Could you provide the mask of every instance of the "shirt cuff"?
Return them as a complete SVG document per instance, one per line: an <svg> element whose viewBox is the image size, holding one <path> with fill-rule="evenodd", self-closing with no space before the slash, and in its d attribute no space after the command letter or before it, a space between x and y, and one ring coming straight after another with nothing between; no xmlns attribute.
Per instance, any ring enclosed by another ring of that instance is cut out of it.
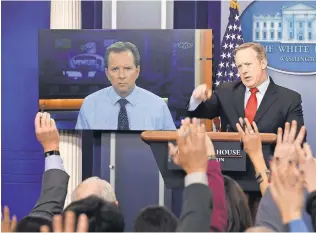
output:
<svg viewBox="0 0 316 233"><path fill-rule="evenodd" d="M301 219L296 219L298 220L294 220L288 223L289 225L290 232L310 232L307 229L307 228L303 220Z"/></svg>
<svg viewBox="0 0 316 233"><path fill-rule="evenodd" d="M201 100L197 100L192 96L191 96L189 104L188 111L194 111L202 102Z"/></svg>
<svg viewBox="0 0 316 233"><path fill-rule="evenodd" d="M206 173L202 172L196 172L189 174L185 176L185 187L186 187L192 184L197 183L204 184L208 186L208 181Z"/></svg>
<svg viewBox="0 0 316 233"><path fill-rule="evenodd" d="M45 158L45 171L52 169L57 169L65 171L63 164L63 162L62 158L58 155L52 155Z"/></svg>

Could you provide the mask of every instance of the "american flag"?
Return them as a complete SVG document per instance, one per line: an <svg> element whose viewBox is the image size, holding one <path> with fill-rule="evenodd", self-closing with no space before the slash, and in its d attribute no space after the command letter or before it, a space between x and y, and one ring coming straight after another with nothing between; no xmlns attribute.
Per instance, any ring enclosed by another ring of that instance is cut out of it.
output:
<svg viewBox="0 0 316 233"><path fill-rule="evenodd" d="M230 10L229 21L227 25L226 30L222 42L219 62L215 74L215 85L217 86L222 83L226 82L230 82L240 80L240 76L234 60L234 49L244 42L242 34L242 31L239 16L239 6L236 0L232 0L230 3ZM220 126L221 122L219 117L213 119L213 131L221 131Z"/></svg>
<svg viewBox="0 0 316 233"><path fill-rule="evenodd" d="M222 42L219 62L215 74L215 85L217 86L222 83L227 82L231 82L236 80L240 80L240 76L234 60L234 49L244 42L242 34L242 31L239 16L239 6L237 1L233 0L230 4L230 12L229 21L227 25L226 30Z"/></svg>

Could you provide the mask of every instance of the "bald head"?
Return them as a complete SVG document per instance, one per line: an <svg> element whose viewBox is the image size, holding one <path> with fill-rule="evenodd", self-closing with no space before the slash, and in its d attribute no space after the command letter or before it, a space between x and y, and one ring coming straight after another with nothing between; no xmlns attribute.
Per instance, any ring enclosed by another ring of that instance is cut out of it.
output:
<svg viewBox="0 0 316 233"><path fill-rule="evenodd" d="M106 201L111 202L117 203L117 201L115 193L113 187L108 182L97 177L90 177L84 181L76 187L72 194L72 202L75 201L86 198L87 197L93 195L95 195L101 198Z"/></svg>

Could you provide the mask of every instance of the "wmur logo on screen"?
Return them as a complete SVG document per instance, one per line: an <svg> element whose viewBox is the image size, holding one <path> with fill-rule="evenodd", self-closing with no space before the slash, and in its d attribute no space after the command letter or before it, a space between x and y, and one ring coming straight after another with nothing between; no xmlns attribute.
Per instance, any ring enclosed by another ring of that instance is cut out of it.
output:
<svg viewBox="0 0 316 233"><path fill-rule="evenodd" d="M98 71L103 72L105 68L104 59L104 57L96 53L97 52L96 47L96 42L88 42L80 46L81 52L83 53L73 56L73 57L69 59L69 68L73 70L71 71L67 71L67 76L70 78L78 79L83 78L85 78L83 74L83 70L87 70L88 67L89 72L87 72L87 78L93 78L95 75L97 70Z"/></svg>
<svg viewBox="0 0 316 233"><path fill-rule="evenodd" d="M241 16L241 21L243 30L243 34L245 41L252 41L257 42L265 46L269 63L268 65L270 69L285 73L307 75L316 74L315 66L316 62L316 6L315 2L309 1L304 2L280 1L271 1L267 2L263 1L255 1L244 10Z"/></svg>

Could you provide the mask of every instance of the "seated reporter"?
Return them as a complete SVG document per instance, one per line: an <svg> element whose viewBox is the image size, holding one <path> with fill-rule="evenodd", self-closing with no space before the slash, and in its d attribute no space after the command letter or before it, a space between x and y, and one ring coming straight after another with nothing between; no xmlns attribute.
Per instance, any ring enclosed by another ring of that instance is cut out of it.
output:
<svg viewBox="0 0 316 233"><path fill-rule="evenodd" d="M307 228L305 223L302 218L302 214L304 205L304 177L300 173L295 162L290 159L287 163L281 164L279 157L274 157L271 162L271 173L272 171L270 188L272 196L281 214L283 224L288 225L289 232L309 232Z"/></svg>
<svg viewBox="0 0 316 233"><path fill-rule="evenodd" d="M222 232L226 231L228 224L228 210L226 202L226 198L224 184L224 178L221 171L221 167L220 162L216 160L216 155L213 143L206 133L206 138L207 153L209 156L207 171L208 185L210 190L212 194L213 202L213 209L211 214L210 225L210 232Z"/></svg>
<svg viewBox="0 0 316 233"><path fill-rule="evenodd" d="M205 132L205 143L207 150L208 159L207 170L207 175L208 185L210 190L212 194L213 202L213 207L212 212L210 218L210 224L209 231L214 232L221 232L226 231L227 225L227 218L228 220L227 214L227 210L225 194L224 185L224 179L221 171L220 162L216 161L216 156L214 146L211 140ZM190 123L189 118L181 121L181 125L186 125Z"/></svg>
<svg viewBox="0 0 316 233"><path fill-rule="evenodd" d="M143 208L137 216L133 224L133 231L136 232L175 232L178 224L178 220L177 218L170 210L163 206L148 206L144 208Z"/></svg>
<svg viewBox="0 0 316 233"><path fill-rule="evenodd" d="M186 173L185 180L185 187L183 193L183 204L178 226L176 230L178 232L209 232L210 218L213 207L212 198L212 194L208 186L207 174L206 176L208 161L208 156L205 141L206 134L204 125L199 125L196 118L191 120L187 118L182 122L182 126L177 131L176 141L177 147L171 143L168 144L169 148L169 153L175 164L183 168Z"/></svg>
<svg viewBox="0 0 316 233"><path fill-rule="evenodd" d="M76 219L75 213L71 211L67 211L64 215L64 217L60 215L54 215L53 220L53 225L54 226L50 227L46 225L41 226L40 232L44 232L87 232L89 223L88 224L88 219L86 215L82 214L77 218Z"/></svg>
<svg viewBox="0 0 316 233"><path fill-rule="evenodd" d="M316 179L315 181L316 173L316 159L313 155L311 148L307 143L305 143L302 149L301 145L297 144L296 146L296 150L299 155L299 165L300 171L302 174L304 181L304 185L308 193L306 200L305 207L305 209L307 212L311 217L314 232L315 230L316 232Z"/></svg>
<svg viewBox="0 0 316 233"><path fill-rule="evenodd" d="M243 143L243 148L249 157L255 169L256 175L257 180L260 186L260 189L262 196L266 190L268 186L268 178L269 172L265 162L263 153L262 148L262 144L257 126L254 120L251 125L247 118L239 118L239 123L235 124Z"/></svg>
<svg viewBox="0 0 316 233"><path fill-rule="evenodd" d="M73 202L78 200L83 199L89 196L94 195L99 197L106 201L108 201L114 203L118 206L118 203L114 189L110 183L105 180L101 179L98 177L94 176L86 179L79 184L72 193L71 197L71 201Z"/></svg>
<svg viewBox="0 0 316 233"><path fill-rule="evenodd" d="M67 213L67 211L72 211L76 216L80 216L82 214L86 215L88 219L88 232L123 232L125 227L124 217L122 213L118 207L115 203L106 201L99 197L94 195L87 197L71 203L65 208L64 213Z"/></svg>
<svg viewBox="0 0 316 233"><path fill-rule="evenodd" d="M296 121L292 121L291 124L287 122L284 127L284 131L279 127L277 137L277 142L273 158L278 158L280 165L278 169L284 170L288 169L289 160L296 164L300 163L299 162L299 155L296 151L296 145L302 145L305 138L306 130L304 126L302 126L297 134L298 128ZM272 195L271 189L272 188L268 187L261 200L259 204L258 211L256 217L256 226L264 226L275 231L290 231L289 221L284 220L281 212L277 205L277 204ZM302 208L302 218L308 230L312 231L311 219L307 212ZM304 191L304 202L305 204L308 193L306 189Z"/></svg>
<svg viewBox="0 0 316 233"><path fill-rule="evenodd" d="M245 194L239 184L233 179L228 176L224 176L225 192L226 201L227 209L227 227L224 231L231 232L243 232L248 228L253 226L253 222L250 209L248 204L248 200Z"/></svg>

